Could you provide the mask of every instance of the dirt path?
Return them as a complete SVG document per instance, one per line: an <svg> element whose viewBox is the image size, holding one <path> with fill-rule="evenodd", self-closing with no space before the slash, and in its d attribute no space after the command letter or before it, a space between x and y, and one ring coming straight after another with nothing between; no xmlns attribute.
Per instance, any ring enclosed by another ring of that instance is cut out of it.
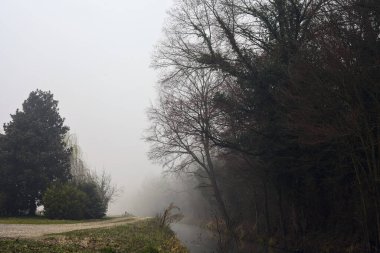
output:
<svg viewBox="0 0 380 253"><path fill-rule="evenodd" d="M121 218L116 218L108 220L96 222L91 222L71 224L51 224L47 225L13 224L0 224L0 237L7 238L30 238L39 237L47 234L51 234L67 232L77 230L109 227L131 223L146 219L147 218L127 217L123 217Z"/></svg>

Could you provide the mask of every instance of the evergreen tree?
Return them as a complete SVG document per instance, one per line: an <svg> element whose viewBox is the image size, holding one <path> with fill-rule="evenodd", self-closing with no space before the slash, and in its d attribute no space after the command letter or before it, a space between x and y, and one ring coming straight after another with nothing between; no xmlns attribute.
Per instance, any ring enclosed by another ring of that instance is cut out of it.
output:
<svg viewBox="0 0 380 253"><path fill-rule="evenodd" d="M22 110L17 110L15 114L11 116L12 120L4 126L5 133L3 146L4 162L7 166L3 166L1 171L6 177L6 182L1 182L6 192L7 200L6 207L8 216L23 213L34 214L36 207L41 201L42 195L50 183L59 181L66 182L70 177L70 159L71 149L66 146L64 138L69 129L64 123L64 119L60 116L58 106L58 101L54 100L52 92L46 92L39 90L31 92L27 100L25 100L22 106Z"/></svg>

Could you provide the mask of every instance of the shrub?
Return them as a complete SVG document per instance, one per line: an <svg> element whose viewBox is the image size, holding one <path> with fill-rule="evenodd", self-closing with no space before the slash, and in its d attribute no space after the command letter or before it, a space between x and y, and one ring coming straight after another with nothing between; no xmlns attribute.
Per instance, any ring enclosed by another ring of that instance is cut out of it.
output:
<svg viewBox="0 0 380 253"><path fill-rule="evenodd" d="M72 184L57 184L48 188L44 194L43 199L45 214L48 218L57 219L83 219L85 216L86 208L86 204L89 200L87 195L77 187Z"/></svg>
<svg viewBox="0 0 380 253"><path fill-rule="evenodd" d="M86 182L84 183L80 183L78 186L79 189L84 192L87 196L87 200L85 204L85 215L84 213L85 218L89 219L93 219L100 218L104 217L107 209L107 204L104 203L101 194L97 185L93 182Z"/></svg>
<svg viewBox="0 0 380 253"><path fill-rule="evenodd" d="M107 209L107 203L104 203L98 186L93 182L84 182L75 184L71 183L65 184L56 184L47 189L43 197L43 202L45 210L45 214L48 218L57 219L95 219L104 217Z"/></svg>
<svg viewBox="0 0 380 253"><path fill-rule="evenodd" d="M174 205L174 203L171 203L163 212L156 215L156 218L158 222L160 227L164 227L168 226L172 223L178 222L183 219L184 215L180 212L180 208Z"/></svg>

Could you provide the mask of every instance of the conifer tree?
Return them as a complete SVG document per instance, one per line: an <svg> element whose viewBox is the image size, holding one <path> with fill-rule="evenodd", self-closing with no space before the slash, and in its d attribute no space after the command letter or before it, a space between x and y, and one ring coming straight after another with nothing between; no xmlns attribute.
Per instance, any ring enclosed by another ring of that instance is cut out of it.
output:
<svg viewBox="0 0 380 253"><path fill-rule="evenodd" d="M15 114L11 115L12 120L4 126L5 133L3 147L3 155L5 152L5 164L8 166L3 166L2 171L6 176L6 181L2 184L6 192L7 200L6 207L8 215L16 215L21 213L34 215L36 207L41 201L42 195L50 183L59 181L64 182L70 178L70 159L71 149L64 143L64 138L69 129L64 123L64 118L60 117L58 106L58 101L53 99L53 93L38 90L31 92L27 100L25 100L22 106L22 110L17 110Z"/></svg>

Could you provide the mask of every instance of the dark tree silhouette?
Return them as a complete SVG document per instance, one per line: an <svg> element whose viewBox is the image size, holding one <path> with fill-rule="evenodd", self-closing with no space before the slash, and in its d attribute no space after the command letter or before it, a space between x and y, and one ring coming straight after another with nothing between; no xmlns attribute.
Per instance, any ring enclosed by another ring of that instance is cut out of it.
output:
<svg viewBox="0 0 380 253"><path fill-rule="evenodd" d="M58 181L67 181L70 177L70 157L71 149L66 146L64 138L69 129L64 123L64 119L60 116L58 108L58 101L54 100L52 92L36 91L31 92L27 100L25 100L22 106L22 110L17 110L15 114L11 115L12 119L10 122L4 125L5 135L3 138L3 158L5 165L0 169L6 179L2 186L2 190L6 192L6 202L5 207L7 215L12 215L27 214L34 215L36 209L36 205L40 204L42 195L50 183Z"/></svg>
<svg viewBox="0 0 380 253"><path fill-rule="evenodd" d="M380 102L380 2L376 0L185 0L177 1L175 6L169 13L170 18L165 28L165 39L159 43L152 65L161 71L161 83L164 90L170 92L165 83L174 81L179 86L188 79L187 74L201 70L224 76L227 84L208 100L223 117L219 117L217 134L207 134L215 151L213 155L218 158L223 166L214 166L215 175L219 174L218 187L223 193L229 216L238 219L232 222L244 229L250 221L256 225L240 234L255 234L264 238L275 237L287 247L313 252L330 247L331 233L337 238L330 250L335 252L354 251L380 252ZM182 108L176 103L165 103L165 107L171 107L177 112ZM237 207L235 198L244 196L241 192L248 193ZM181 132L189 126L185 125L177 128ZM166 139L157 136L157 143ZM241 212L251 207L252 212ZM195 106L186 109L185 113L192 110Z"/></svg>

